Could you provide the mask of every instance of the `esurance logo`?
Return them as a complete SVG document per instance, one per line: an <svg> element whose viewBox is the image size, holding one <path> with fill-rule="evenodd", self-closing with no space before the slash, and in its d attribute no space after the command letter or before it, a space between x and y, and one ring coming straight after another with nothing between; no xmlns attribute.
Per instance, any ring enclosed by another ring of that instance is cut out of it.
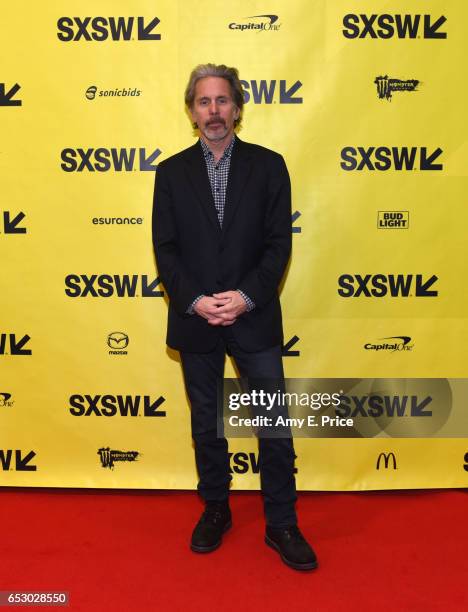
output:
<svg viewBox="0 0 468 612"><path fill-rule="evenodd" d="M150 20L140 17L60 17L57 22L58 31L57 36L60 41L65 42L75 41L102 42L107 40L118 41L129 41L135 39L145 41L153 41L161 39L161 34L154 31L160 22L159 18L155 17Z"/></svg>
<svg viewBox="0 0 468 612"><path fill-rule="evenodd" d="M398 336L394 337L388 337L380 339L379 343L374 344L372 343L366 343L363 347L367 350L396 352L401 351L408 351L413 350L414 344L410 344L411 340L411 337L405 336Z"/></svg>
<svg viewBox="0 0 468 612"><path fill-rule="evenodd" d="M422 15L418 14L413 15L409 14L372 14L368 15L364 14L348 14L343 17L343 36L349 39L364 38L383 39L398 38L402 39L406 38L413 39L419 38L430 39L447 39L447 33L440 30L446 20L446 16L441 16L437 18L427 14Z"/></svg>
<svg viewBox="0 0 468 612"><path fill-rule="evenodd" d="M105 172L109 171L122 172L131 172L136 170L143 171L154 171L158 168L154 163L161 153L159 147L148 155L145 148L101 148L95 148L82 149L66 148L61 151L61 167L64 172L81 172L85 171L94 172Z"/></svg>
<svg viewBox="0 0 468 612"><path fill-rule="evenodd" d="M116 275L102 274L84 275L70 274L65 277L65 294L69 297L73 298L80 297L92 297L96 298L103 297L163 297L165 292L156 289L160 283L159 276L152 280L146 275Z"/></svg>
<svg viewBox="0 0 468 612"><path fill-rule="evenodd" d="M298 91L302 86L302 82L298 80L293 83L289 83L285 80L241 80L244 96L244 103L251 101L255 104L303 104L303 97L296 95Z"/></svg>
<svg viewBox="0 0 468 612"><path fill-rule="evenodd" d="M444 151L439 147L432 151L428 151L427 147L389 147L385 146L373 147L359 147L346 146L341 151L341 168L346 171L376 170L381 171L393 170L398 171L418 170L425 171L439 171L443 169L443 163L435 163L435 161L441 154Z"/></svg>
<svg viewBox="0 0 468 612"><path fill-rule="evenodd" d="M148 395L113 395L109 394L99 395L87 395L75 394L70 396L69 401L69 411L72 416L103 416L110 417L114 416L131 417L166 417L166 411L158 409L165 402L165 398L161 396L154 400Z"/></svg>
<svg viewBox="0 0 468 612"><path fill-rule="evenodd" d="M238 30L242 31L249 30L254 30L258 32L278 31L281 25L278 21L278 15L257 15L259 16L254 16L243 18L241 23L231 22L228 27L232 30ZM247 21L249 20L256 20L254 21Z"/></svg>
<svg viewBox="0 0 468 612"><path fill-rule="evenodd" d="M338 277L338 294L342 297L346 298L351 297L422 297L438 297L438 291L432 288L439 278L435 274L426 279L422 274L370 274L362 275L344 274Z"/></svg>

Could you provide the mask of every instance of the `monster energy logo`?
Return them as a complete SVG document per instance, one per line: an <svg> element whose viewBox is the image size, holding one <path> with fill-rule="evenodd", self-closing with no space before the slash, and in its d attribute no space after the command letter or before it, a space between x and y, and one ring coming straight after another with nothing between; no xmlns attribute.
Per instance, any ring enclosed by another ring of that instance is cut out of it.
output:
<svg viewBox="0 0 468 612"><path fill-rule="evenodd" d="M377 76L374 82L376 84L378 97L380 99L384 99L391 100L392 96L392 92L399 91L415 91L420 81L414 79L404 80L389 78L387 76Z"/></svg>
<svg viewBox="0 0 468 612"><path fill-rule="evenodd" d="M101 464L103 468L114 469L114 461L136 461L140 453L136 451L127 451L111 450L109 446L106 448L101 448L97 451L100 456Z"/></svg>

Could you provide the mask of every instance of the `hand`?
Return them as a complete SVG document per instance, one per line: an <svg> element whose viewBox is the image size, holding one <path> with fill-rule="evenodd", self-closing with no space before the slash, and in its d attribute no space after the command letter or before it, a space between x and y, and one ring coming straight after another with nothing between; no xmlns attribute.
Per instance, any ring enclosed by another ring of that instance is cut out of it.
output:
<svg viewBox="0 0 468 612"><path fill-rule="evenodd" d="M225 320L217 316L218 309L226 304L231 298L217 298L209 296L205 296L197 302L193 308L195 313L204 318L212 325L222 325Z"/></svg>
<svg viewBox="0 0 468 612"><path fill-rule="evenodd" d="M225 326L234 324L238 317L248 310L246 302L240 293L234 290L219 293L212 294L215 299L228 300L225 304L218 307L216 311L216 318L221 320L221 323L215 322L213 324Z"/></svg>

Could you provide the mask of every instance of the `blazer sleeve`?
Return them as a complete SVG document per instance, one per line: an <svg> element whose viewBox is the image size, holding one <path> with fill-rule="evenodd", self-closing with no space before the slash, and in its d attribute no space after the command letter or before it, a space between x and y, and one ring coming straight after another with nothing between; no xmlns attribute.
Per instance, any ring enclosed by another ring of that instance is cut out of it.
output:
<svg viewBox="0 0 468 612"><path fill-rule="evenodd" d="M291 204L291 187L289 175L284 159L281 155L276 154L270 162L268 184L268 199L264 229L263 251L259 263L247 273L237 288L249 296L258 308L264 307L274 296L277 292L291 253L292 233Z"/></svg>
<svg viewBox="0 0 468 612"><path fill-rule="evenodd" d="M189 274L181 262L177 228L174 213L170 187L164 163L159 163L157 169L153 203L152 228L153 243L159 275L170 299L171 304L180 315L186 314L187 310L194 300L204 292Z"/></svg>

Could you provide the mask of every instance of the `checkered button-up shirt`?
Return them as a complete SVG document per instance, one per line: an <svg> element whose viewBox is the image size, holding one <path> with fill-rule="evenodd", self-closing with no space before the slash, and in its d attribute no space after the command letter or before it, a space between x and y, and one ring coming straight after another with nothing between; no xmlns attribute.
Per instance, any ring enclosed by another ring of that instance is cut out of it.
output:
<svg viewBox="0 0 468 612"><path fill-rule="evenodd" d="M225 149L220 159L216 162L212 151L204 141L200 138L200 143L203 151L215 207L220 225L222 227L224 216L224 211L228 178L232 153L235 143L235 134L230 143ZM254 302L243 292L238 290L246 302L248 311L252 310L255 306ZM188 314L194 314L193 306L205 295L200 295L192 302L187 311Z"/></svg>

